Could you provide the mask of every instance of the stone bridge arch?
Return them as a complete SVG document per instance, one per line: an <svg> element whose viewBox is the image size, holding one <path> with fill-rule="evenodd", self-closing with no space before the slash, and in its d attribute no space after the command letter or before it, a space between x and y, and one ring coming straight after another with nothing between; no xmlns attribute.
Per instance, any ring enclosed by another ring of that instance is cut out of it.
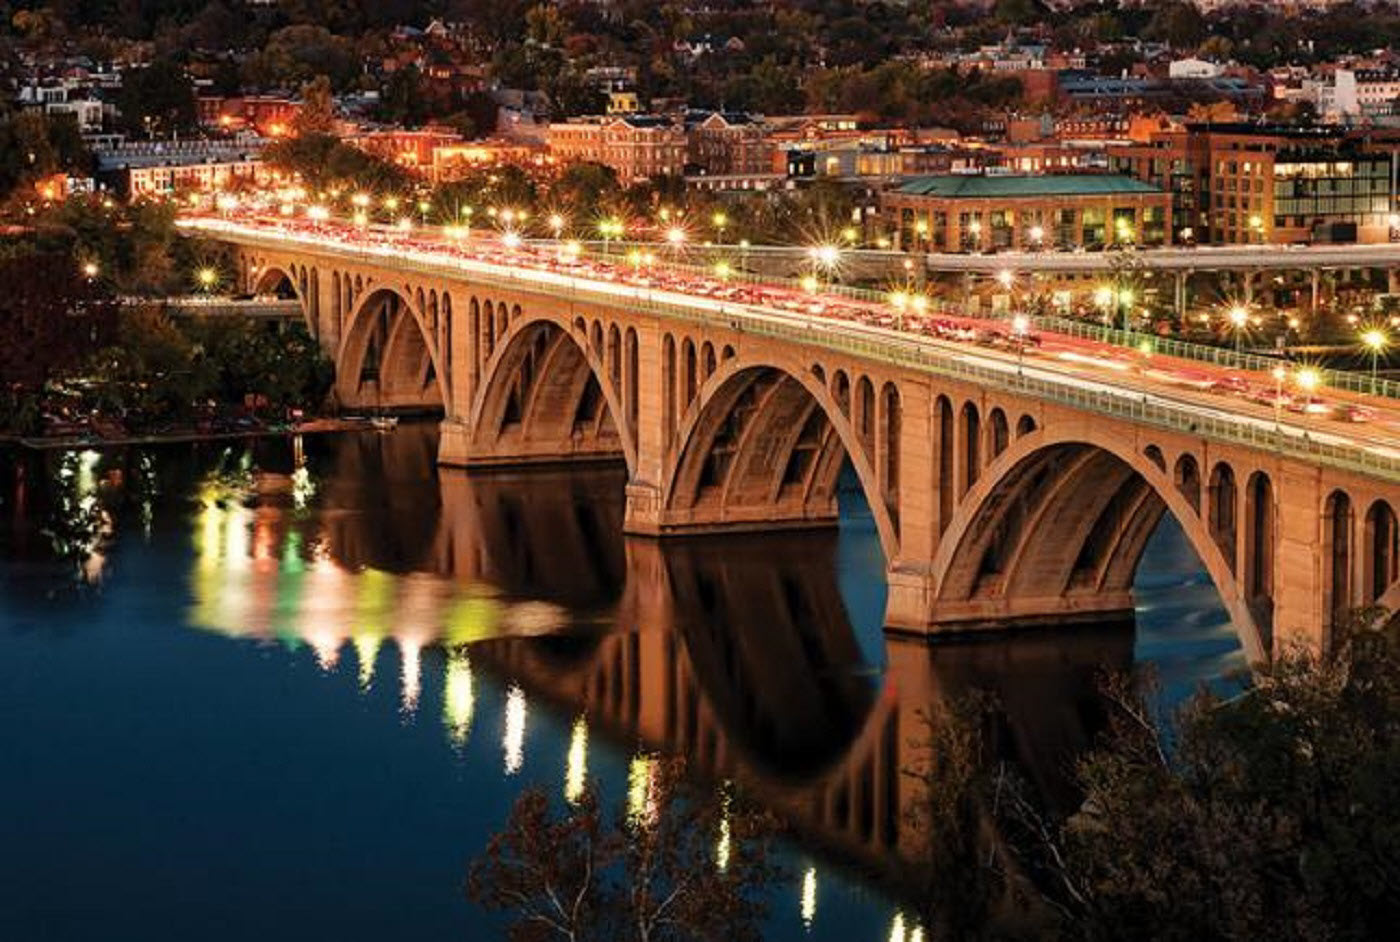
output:
<svg viewBox="0 0 1400 942"><path fill-rule="evenodd" d="M610 331L601 321L569 318L558 311L526 312L518 305L472 299L472 321L480 335L473 347L479 360L479 387L471 402L466 424L471 437L469 465L487 465L586 459L615 460L620 456L631 473L637 468L636 411L626 405L637 397L635 331L626 350L621 339L630 332L611 326L619 339L617 344L594 343L589 338Z"/></svg>
<svg viewBox="0 0 1400 942"><path fill-rule="evenodd" d="M418 305L410 288L381 283L367 286L347 314L345 332L335 356L337 394L342 404L356 407L419 408L445 408L449 401L447 376L436 337L436 325L428 323L425 311Z"/></svg>
<svg viewBox="0 0 1400 942"><path fill-rule="evenodd" d="M1228 546L1215 522L1215 497L1184 487L1176 470L1126 439L1088 433L1082 428L1048 428L1022 435L988 466L957 507L933 559L934 620L975 623L1028 617L1072 619L1131 610L1133 577L1148 542L1164 512L1175 517L1214 584L1250 662L1266 662L1270 654L1267 584L1247 590L1248 573L1237 573L1237 563L1226 555L1237 539L1267 538L1273 525L1274 508L1252 508L1247 515L1258 520L1236 521L1237 495L1232 492L1219 501L1232 524L1245 523L1245 530L1232 530ZM1225 462L1212 464L1238 479L1243 472L1233 472ZM1247 565L1257 573L1267 567L1251 558Z"/></svg>
<svg viewBox="0 0 1400 942"><path fill-rule="evenodd" d="M289 285L294 299L298 302L303 317L308 329L314 333L316 328L307 299L308 285L303 281L302 270L296 265L283 265L279 263L263 263L252 272L251 291L255 296L276 293L283 283Z"/></svg>
<svg viewBox="0 0 1400 942"><path fill-rule="evenodd" d="M692 401L682 410L663 466L661 531L751 526L758 529L831 523L836 517L837 482L844 462L849 459L870 508L888 564L899 558L899 528L888 491L897 484L876 456L898 453L899 421L897 412L879 417L844 404L830 384L846 378L838 369L829 380L824 369L767 352L766 356L737 355L721 360L699 386ZM869 377L856 381L872 387L868 399L887 410L900 408L897 387L886 384L895 394L876 393Z"/></svg>

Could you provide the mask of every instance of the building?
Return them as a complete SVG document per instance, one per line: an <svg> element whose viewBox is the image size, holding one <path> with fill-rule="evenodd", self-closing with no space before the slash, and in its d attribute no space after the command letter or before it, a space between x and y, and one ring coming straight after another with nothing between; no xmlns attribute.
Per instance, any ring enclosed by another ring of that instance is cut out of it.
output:
<svg viewBox="0 0 1400 942"><path fill-rule="evenodd" d="M1400 152L1400 136L1330 127L1265 126L1236 123L1228 124L1190 124L1182 131L1163 131L1146 141L1110 150L1110 168L1171 191L1177 240L1226 244L1294 244L1318 242L1381 242L1391 240L1393 215L1400 209L1400 196L1396 190L1397 156Z"/></svg>
<svg viewBox="0 0 1400 942"><path fill-rule="evenodd" d="M274 172L261 161L262 139L247 137L232 141L133 142L120 144L95 151L98 182L128 198L161 197L192 190L220 190L243 184L261 185L274 179Z"/></svg>
<svg viewBox="0 0 1400 942"><path fill-rule="evenodd" d="M1098 249L1117 241L1156 246L1170 241L1170 195L1157 187L1121 175L1065 175L1038 176L950 175L915 178L881 195L881 213L897 247L914 251L982 252L986 251L1083 248Z"/></svg>
<svg viewBox="0 0 1400 942"><path fill-rule="evenodd" d="M625 185L659 176L684 176L689 148L684 124L664 115L629 115L612 117L580 119L549 124L548 136L550 153L561 163L592 162L612 168Z"/></svg>
<svg viewBox="0 0 1400 942"><path fill-rule="evenodd" d="M391 129L362 131L345 138L346 143L410 170L426 174L433 173L435 166L435 154L439 149L457 146L463 143L461 135L453 131L429 128L418 130Z"/></svg>
<svg viewBox="0 0 1400 942"><path fill-rule="evenodd" d="M247 95L243 96L202 96L197 99L198 114L201 124L208 129L229 132L251 131L268 138L282 137L290 132L301 106L301 102L288 96L274 95Z"/></svg>
<svg viewBox="0 0 1400 942"><path fill-rule="evenodd" d="M1331 83L1322 82L1315 85L1316 107L1319 114L1330 120L1389 117L1397 113L1396 103L1400 96L1400 73L1385 69L1336 69Z"/></svg>
<svg viewBox="0 0 1400 942"><path fill-rule="evenodd" d="M772 172L774 148L763 125L747 114L731 112L690 111L685 116L687 140L687 162L694 173L722 176L747 176Z"/></svg>

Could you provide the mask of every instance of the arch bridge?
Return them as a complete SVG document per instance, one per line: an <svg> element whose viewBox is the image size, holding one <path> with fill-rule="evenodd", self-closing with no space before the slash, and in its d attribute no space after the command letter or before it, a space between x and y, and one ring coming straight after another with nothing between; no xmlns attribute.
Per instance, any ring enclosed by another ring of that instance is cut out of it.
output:
<svg viewBox="0 0 1400 942"><path fill-rule="evenodd" d="M1197 400L1149 395L1126 378L1089 382L998 352L944 346L863 327L626 288L621 284L434 256L394 254L234 228L217 236L233 244L243 286L259 295L280 289L299 300L309 326L337 363L337 395L344 405L442 409L440 462L467 467L621 459L627 466L625 529L651 535L830 525L836 521L838 479L848 463L868 499L888 565L888 623L893 629L928 631L1115 618L1131 613L1134 570L1162 516L1175 516L1209 573L1252 661L1264 660L1282 644L1324 645L1342 615L1358 604L1400 604L1400 454L1322 445Z"/></svg>

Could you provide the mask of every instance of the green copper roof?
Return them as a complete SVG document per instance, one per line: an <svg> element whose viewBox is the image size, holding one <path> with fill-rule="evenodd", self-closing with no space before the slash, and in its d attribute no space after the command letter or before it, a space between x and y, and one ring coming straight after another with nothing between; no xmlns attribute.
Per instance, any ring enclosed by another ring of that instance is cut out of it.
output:
<svg viewBox="0 0 1400 942"><path fill-rule="evenodd" d="M1085 196L1119 194L1154 194L1163 192L1156 187L1129 177L1105 174L1081 174L1075 175L1002 176L962 175L942 175L914 178L900 186L898 192L905 194L967 199L1044 197L1051 196Z"/></svg>

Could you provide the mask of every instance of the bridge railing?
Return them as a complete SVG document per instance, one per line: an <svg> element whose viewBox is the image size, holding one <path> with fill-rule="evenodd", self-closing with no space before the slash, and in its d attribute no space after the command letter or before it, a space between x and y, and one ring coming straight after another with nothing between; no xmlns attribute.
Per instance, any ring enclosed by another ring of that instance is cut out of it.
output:
<svg viewBox="0 0 1400 942"><path fill-rule="evenodd" d="M1146 332L1129 331L1061 317L1031 317L1031 325L1045 332L1098 341L1113 346L1133 349L1170 357L1201 362L1229 369L1269 374L1274 368L1289 362L1279 357L1266 356L1209 345L1162 337ZM1347 370L1317 369L1322 385L1337 390L1400 400L1400 382L1379 378L1374 380L1367 374Z"/></svg>
<svg viewBox="0 0 1400 942"><path fill-rule="evenodd" d="M1030 323L1036 330L1103 343L1110 346L1142 352L1144 348L1153 354L1236 370L1268 374L1285 361L1278 357L1266 356L1196 342L1160 337L1152 333L1119 329L1091 322L1056 316L1031 316ZM1400 382L1378 378L1374 380L1367 374L1347 370L1318 369L1321 382L1326 387L1355 394L1400 399ZM890 293L825 281L820 284L820 292L876 305L888 305ZM725 277L729 282L758 286L770 285L796 291L804 290L801 279L762 275L735 268ZM648 244L647 248L656 253L656 260L646 267L715 278L714 267L698 266L666 257L667 251ZM639 243L614 243L607 248L606 257L621 264L627 264L627 253L643 245ZM730 260L740 260L745 249L725 245ZM907 286L892 283L892 289L916 290L911 280Z"/></svg>
<svg viewBox="0 0 1400 942"><path fill-rule="evenodd" d="M671 319L722 327L854 355L1015 394L1024 395L1096 413L1128 419L1150 426L1264 450L1333 467L1400 481L1400 451L1393 456L1350 445L1339 444L1263 426L1253 421L1234 421L1153 401L1146 395L1127 389L1117 392L1088 387L1069 378L1061 382L993 368L930 346L920 338L872 327L738 305L723 305L713 311L650 296L620 298L614 293L589 286L568 275L546 285L518 276L512 269L493 274L478 263L466 269L448 259L430 260L405 254L391 256L348 245L276 235L268 242L303 244L309 251L346 257L375 266L390 265L433 277L470 277L478 283L586 303L624 306ZM256 243L265 237L250 233L238 237Z"/></svg>

